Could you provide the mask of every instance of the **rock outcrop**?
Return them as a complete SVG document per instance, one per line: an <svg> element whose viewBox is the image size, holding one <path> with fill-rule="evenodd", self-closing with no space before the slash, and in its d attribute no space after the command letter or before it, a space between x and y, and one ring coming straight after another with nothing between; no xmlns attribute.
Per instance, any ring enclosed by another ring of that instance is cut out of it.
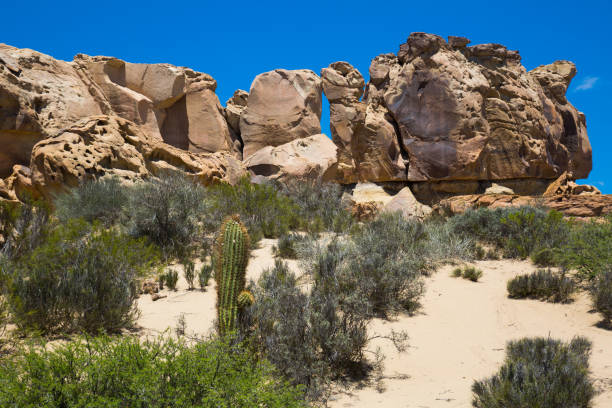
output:
<svg viewBox="0 0 612 408"><path fill-rule="evenodd" d="M260 149L269 146L275 147L302 138L322 133L320 123L322 106L321 97L321 80L315 73L309 70L290 70L278 69L273 71L259 74L252 83L246 106L240 117L240 135L244 145L242 154L245 159Z"/></svg>
<svg viewBox="0 0 612 408"><path fill-rule="evenodd" d="M181 171L206 184L224 181L235 182L246 174L241 162L227 152L207 153L192 153L167 144L146 134L134 123L122 118L114 116L101 115L84 118L54 136L44 140L35 145L32 152L30 177L33 190L47 198L67 187L77 186L81 182L88 179L113 176L132 181L154 176L169 170Z"/></svg>
<svg viewBox="0 0 612 408"><path fill-rule="evenodd" d="M257 175L264 176L279 180L294 179L323 179L328 170L336 161L336 146L325 134L321 134L295 140L275 147L269 146L260 149L245 159L244 166L250 171Z"/></svg>
<svg viewBox="0 0 612 408"><path fill-rule="evenodd" d="M375 58L370 67L370 78L363 101L359 102L359 73L344 63L335 63L322 72L324 88L330 100L332 133L339 148L339 181L346 182L355 180L428 182L437 181L493 181L515 179L552 180L566 171L572 171L577 179L586 177L591 169L591 149L586 133L585 117L565 99L565 92L576 71L574 65L567 61L559 61L527 72L520 62L520 55L498 44L467 46L469 40L459 37L451 37L448 42L436 35L413 32L397 54L384 54ZM387 169L376 174L361 171L360 165L365 161L356 159L355 151L376 151L374 163ZM371 127L368 122L377 124L378 133L376 138L359 137L361 129Z"/></svg>

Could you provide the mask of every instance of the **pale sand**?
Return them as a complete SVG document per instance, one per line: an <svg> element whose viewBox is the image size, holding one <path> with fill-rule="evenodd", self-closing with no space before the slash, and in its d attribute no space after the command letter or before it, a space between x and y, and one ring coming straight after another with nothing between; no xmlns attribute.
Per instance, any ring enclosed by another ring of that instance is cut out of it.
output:
<svg viewBox="0 0 612 408"><path fill-rule="evenodd" d="M476 266L484 271L484 275L478 283L450 277L451 266L445 266L426 280L427 291L423 299L421 312L414 317L403 316L392 322L376 320L369 327L372 334L388 335L392 329L407 331L410 337L408 350L398 354L388 340L377 339L368 347L373 350L379 345L386 356L382 392L370 385L334 396L330 404L331 408L350 407L403 407L426 408L471 406L471 385L474 379L479 379L492 375L503 361L505 343L509 340L529 336L549 336L566 340L578 335L586 336L594 343L590 361L593 377L602 393L596 397L594 408L612 408L612 332L595 327L601 316L592 312L590 301L584 293L580 293L572 304L554 304L531 300L515 300L507 298L506 283L511 276L536 269L528 262L502 260L476 262ZM177 318L184 312L187 325L187 332L193 334L206 334L212 331L215 312L215 293L213 279L207 292L185 290L187 284L181 279L178 292L162 291L169 297L153 302L147 294L138 300L142 315L138 322L143 328L143 333L154 334L176 326ZM263 270L273 266L272 247L275 240L263 240L260 248L253 251L248 270L249 279L257 279ZM297 272L297 262L290 260L290 267Z"/></svg>

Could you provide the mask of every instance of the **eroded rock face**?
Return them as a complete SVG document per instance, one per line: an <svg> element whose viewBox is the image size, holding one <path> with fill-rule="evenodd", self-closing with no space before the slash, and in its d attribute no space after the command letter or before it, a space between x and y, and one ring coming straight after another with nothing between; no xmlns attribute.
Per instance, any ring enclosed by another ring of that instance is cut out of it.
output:
<svg viewBox="0 0 612 408"><path fill-rule="evenodd" d="M32 148L37 142L46 138L84 116L103 113L70 63L56 60L46 55L27 49L19 49L0 43L0 177L7 177L11 172L14 165L28 165Z"/></svg>
<svg viewBox="0 0 612 408"><path fill-rule="evenodd" d="M226 102L225 115L226 120L235 145L235 150L242 152L243 146L243 142L240 133L240 118L245 108L246 108L249 94L245 91L240 89L235 91L232 97Z"/></svg>
<svg viewBox="0 0 612 408"><path fill-rule="evenodd" d="M357 82L342 78L348 72L357 77L350 69L340 63L333 64L322 72L324 86L332 105L331 121L335 140L339 147L339 168L355 169L353 178L375 181L408 181L413 182L530 179L552 180L568 169L577 178L587 177L591 167L591 148L587 137L584 115L576 110L565 98L565 92L575 72L575 66L569 61L559 61L527 72L520 62L520 55L498 44L468 46L469 40L461 37L451 37L448 42L436 35L413 32L397 54L384 54L375 58L370 65L370 79L362 102L358 102L359 91ZM386 171L363 173L359 168L367 159L356 159L354 146L360 146L362 151L378 151L372 164L383 163ZM355 135L365 122L365 128L376 129L377 137L361 139ZM350 170L339 172L339 181L351 180Z"/></svg>
<svg viewBox="0 0 612 408"><path fill-rule="evenodd" d="M336 161L337 146L325 134L321 134L295 140L276 147L268 146L259 150L245 159L244 166L255 175L268 177L281 180L288 179L322 179L328 170Z"/></svg>
<svg viewBox="0 0 612 408"><path fill-rule="evenodd" d="M330 102L330 125L332 137L338 148L338 155L334 178L342 183L353 183L361 181L385 181L405 178L405 164L394 128L387 113L374 104L370 104L360 101L365 83L363 77L353 66L346 62L336 62L321 71L323 89Z"/></svg>
<svg viewBox="0 0 612 408"><path fill-rule="evenodd" d="M291 70L277 69L257 76L251 86L246 107L240 116L240 135L244 144L243 157L247 158L258 150L267 146L275 147L298 139L321 133L320 123L321 113L321 80L315 73L309 70Z"/></svg>
<svg viewBox="0 0 612 408"><path fill-rule="evenodd" d="M233 183L246 174L240 161L227 152L207 153L191 153L167 144L146 134L134 123L122 118L114 116L101 115L84 118L56 135L38 143L33 148L31 162L31 185L41 195L48 198L67 187L74 187L84 180L109 176L115 176L127 180L139 180L169 170L179 170L206 184L224 181Z"/></svg>

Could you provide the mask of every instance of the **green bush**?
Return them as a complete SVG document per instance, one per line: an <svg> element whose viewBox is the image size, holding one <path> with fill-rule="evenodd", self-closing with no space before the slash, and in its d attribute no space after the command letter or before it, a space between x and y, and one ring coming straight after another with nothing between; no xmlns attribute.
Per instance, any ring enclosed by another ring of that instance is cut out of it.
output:
<svg viewBox="0 0 612 408"><path fill-rule="evenodd" d="M121 180L116 177L93 180L86 181L79 186L59 195L54 199L55 213L61 222L65 222L70 219L77 218L82 218L89 222L98 220L108 226L113 224L118 220L127 204L129 195L129 187L122 185Z"/></svg>
<svg viewBox="0 0 612 408"><path fill-rule="evenodd" d="M284 234L279 237L277 245L273 248L274 256L287 259L298 259L298 246L309 239L308 237L294 232Z"/></svg>
<svg viewBox="0 0 612 408"><path fill-rule="evenodd" d="M170 269L169 269L162 275L163 277L163 282L165 283L169 290L176 291L176 288L179 276L177 271Z"/></svg>
<svg viewBox="0 0 612 408"><path fill-rule="evenodd" d="M81 220L71 220L65 225L61 225L49 233L44 242L30 253L17 260L4 263L5 273L10 279L9 298L13 315L18 326L49 332L83 330L94 332L101 329L114 331L131 325L137 313L135 302L138 292L135 281L136 277L143 275L156 261L155 251L141 241L120 235L113 229L107 230L96 225L92 226Z"/></svg>
<svg viewBox="0 0 612 408"><path fill-rule="evenodd" d="M203 290L208 286L210 278L211 278L213 269L212 265L205 262L202 266L198 275L198 282L201 289Z"/></svg>
<svg viewBox="0 0 612 408"><path fill-rule="evenodd" d="M163 175L159 178L155 178L135 184L131 189L128 205L126 211L128 222L128 230L133 237L146 237L161 247L167 257L187 258L191 256L196 246L201 245L203 232L202 217L206 212L206 192L202 186L182 174L171 172Z"/></svg>
<svg viewBox="0 0 612 408"><path fill-rule="evenodd" d="M586 338L579 337L567 343L547 338L527 338L516 341L509 342L506 349L506 358L498 373L487 379L474 382L472 387L473 395L473 406L479 408L520 408L524 407L555 408L563 408L590 407L595 391L592 382L589 378L589 367L588 362L591 344Z"/></svg>
<svg viewBox="0 0 612 408"><path fill-rule="evenodd" d="M582 222L576 222L573 227L569 237L567 245L563 246L556 256L559 263L569 268L576 268L584 278L592 279L598 275L603 269L612 264L612 214L603 219L595 220L586 223Z"/></svg>
<svg viewBox="0 0 612 408"><path fill-rule="evenodd" d="M227 215L239 214L240 218L247 228L253 242L259 241L262 237L269 238L276 238L289 230L298 226L297 207L291 199L282 194L273 186L269 184L252 184L248 178L243 178L234 186L227 184L219 184L208 189L211 212L212 227L216 230Z"/></svg>
<svg viewBox="0 0 612 408"><path fill-rule="evenodd" d="M477 282L482 276L483 272L473 266L465 266L462 268L455 268L452 273L452 277L461 277L464 279L469 280L473 282Z"/></svg>
<svg viewBox="0 0 612 408"><path fill-rule="evenodd" d="M344 256L342 277L356 295L370 303L369 312L374 316L382 316L387 317L402 311L410 313L416 310L419 305L418 301L424 290L422 275L430 269L426 246L428 237L422 223L404 219L399 213L391 214L383 213L376 219L366 224L352 235L352 244L347 247L348 254Z"/></svg>
<svg viewBox="0 0 612 408"><path fill-rule="evenodd" d="M92 408L121 407L131 408L142 407L153 408L182 407L186 408L207 407L235 408L239 407L294 408L307 406L299 389L288 385L276 376L271 365L264 361L258 361L241 347L218 341L199 342L192 346L164 337L146 342L132 337L116 338L83 338L53 347L29 347L0 362L0 407Z"/></svg>
<svg viewBox="0 0 612 408"><path fill-rule="evenodd" d="M549 269L539 269L535 273L520 275L508 281L507 288L510 297L515 298L532 298L548 300L555 302L565 302L569 301L572 294L575 290L575 285L572 279L566 276L565 272L555 272Z"/></svg>
<svg viewBox="0 0 612 408"><path fill-rule="evenodd" d="M612 318L612 265L608 264L595 278L591 290L591 295L593 300L594 308L604 316L604 321L609 325Z"/></svg>
<svg viewBox="0 0 612 408"><path fill-rule="evenodd" d="M556 265L557 263L556 251L552 248L543 248L538 250L531 254L531 259L534 264L538 266L544 267L548 267Z"/></svg>
<svg viewBox="0 0 612 408"><path fill-rule="evenodd" d="M195 273L195 265L193 261L189 260L184 260L182 263L184 271L184 276L186 281L188 285L188 290L193 290L195 286L194 287Z"/></svg>
<svg viewBox="0 0 612 408"><path fill-rule="evenodd" d="M454 216L449 220L451 227L455 233L470 236L477 240L494 246L502 250L505 256L515 258L525 258L536 252L546 248L559 248L565 244L571 228L569 223L563 219L563 215L556 211L548 211L542 208L526 207L513 208L499 208L491 210L486 208L471 209L460 215Z"/></svg>
<svg viewBox="0 0 612 408"><path fill-rule="evenodd" d="M324 231L342 232L349 229L353 220L351 214L345 207L342 202L343 189L338 183L326 183L314 180L292 180L285 183L280 184L279 188L283 194L287 195L297 206L297 213L300 224L300 228L313 233L318 233Z"/></svg>
<svg viewBox="0 0 612 408"><path fill-rule="evenodd" d="M305 384L308 397L313 400L326 400L333 379L361 372L366 369L365 348L369 340L366 328L368 322L367 313L363 311L368 307L366 302L356 294L343 287L338 276L341 259L336 249L331 248L322 252L314 261L319 271L310 290L304 292L298 284L297 279L284 262L277 260L273 269L264 271L254 291L256 300L250 309L254 323L253 340L266 357L288 378L295 384Z"/></svg>

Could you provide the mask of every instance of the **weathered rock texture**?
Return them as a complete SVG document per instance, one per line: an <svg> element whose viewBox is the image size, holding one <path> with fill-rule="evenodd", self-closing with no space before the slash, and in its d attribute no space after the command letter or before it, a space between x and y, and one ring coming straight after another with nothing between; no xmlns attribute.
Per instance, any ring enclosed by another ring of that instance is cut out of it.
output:
<svg viewBox="0 0 612 408"><path fill-rule="evenodd" d="M604 216L608 214L612 214L612 195L558 195L545 197L535 196L501 195L462 195L454 196L443 200L434 208L437 212L451 215L462 213L470 208L489 207L487 208L510 207L518 207L528 205L541 205L561 212L567 216L584 218Z"/></svg>
<svg viewBox="0 0 612 408"><path fill-rule="evenodd" d="M565 92L576 71L572 62L560 61L527 72L520 62L520 54L497 44L485 44L468 47L469 40L453 36L448 42L436 35L413 32L397 54L384 54L375 58L370 67L370 81L360 102L362 76L347 63L335 63L322 71L324 90L330 100L332 134L339 147L338 178L341 182L352 182L356 180L429 182L434 181L465 181L524 179L555 179L566 170L573 172L575 178L586 178L591 168L591 149L586 132L585 117L565 99Z"/></svg>
<svg viewBox="0 0 612 408"><path fill-rule="evenodd" d="M336 161L337 146L324 134L320 134L295 140L275 147L269 146L262 148L245 159L244 166L255 174L280 180L305 178L322 179L328 170Z"/></svg>
<svg viewBox="0 0 612 408"><path fill-rule="evenodd" d="M113 176L132 181L158 175L164 171L172 170L181 171L206 184L224 181L235 182L242 176L246 175L242 163L227 152L207 153L192 153L167 144L146 134L134 123L122 118L114 116L101 115L84 118L56 135L38 143L33 147L29 176L32 189L43 196L49 197L66 187L76 186L84 180L109 176Z"/></svg>
<svg viewBox="0 0 612 408"><path fill-rule="evenodd" d="M246 106L240 117L240 135L244 145L243 155L245 159L258 150L267 146L275 147L292 141L296 139L307 137L321 133L320 123L321 113L321 80L314 72L307 70L290 70L279 69L258 75L252 83Z"/></svg>

